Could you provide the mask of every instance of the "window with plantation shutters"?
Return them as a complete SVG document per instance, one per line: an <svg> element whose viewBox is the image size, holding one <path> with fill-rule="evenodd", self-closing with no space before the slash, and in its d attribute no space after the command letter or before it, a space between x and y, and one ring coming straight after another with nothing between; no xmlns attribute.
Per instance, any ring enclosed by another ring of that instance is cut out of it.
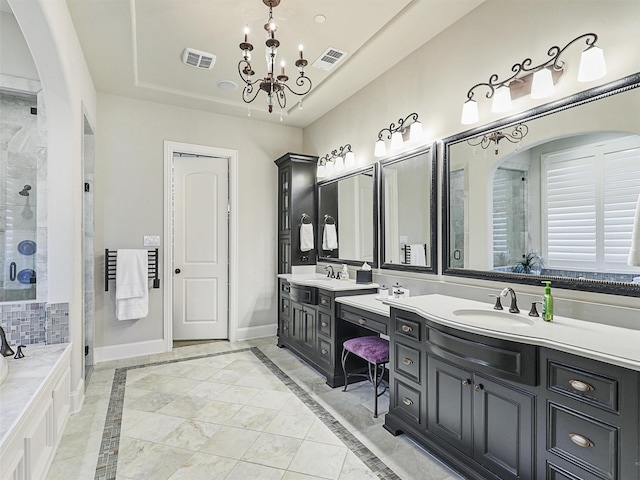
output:
<svg viewBox="0 0 640 480"><path fill-rule="evenodd" d="M542 155L543 200L544 204L543 227L546 231L544 253L547 268L591 271L620 272L631 269L627 264L636 203L640 190L640 140L635 136L550 154Z"/></svg>

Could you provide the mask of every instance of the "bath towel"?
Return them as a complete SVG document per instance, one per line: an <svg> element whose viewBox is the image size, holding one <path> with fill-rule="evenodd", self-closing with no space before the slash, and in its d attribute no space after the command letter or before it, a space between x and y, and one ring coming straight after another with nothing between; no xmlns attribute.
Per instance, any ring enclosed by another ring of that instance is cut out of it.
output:
<svg viewBox="0 0 640 480"><path fill-rule="evenodd" d="M335 224L325 224L323 232L323 250L334 250L338 248L337 233L336 229Z"/></svg>
<svg viewBox="0 0 640 480"><path fill-rule="evenodd" d="M300 248L301 252L306 252L314 249L314 233L313 224L306 224L302 223L300 227Z"/></svg>
<svg viewBox="0 0 640 480"><path fill-rule="evenodd" d="M635 213L632 236L631 247L629 253L628 260L628 264L632 266L640 266L640 194L637 201Z"/></svg>
<svg viewBox="0 0 640 480"><path fill-rule="evenodd" d="M410 251L411 252L410 259L410 264L418 266L426 266L426 261L425 246L422 244L410 244Z"/></svg>
<svg viewBox="0 0 640 480"><path fill-rule="evenodd" d="M117 252L116 275L116 318L119 320L128 320L144 318L148 315L148 254L147 250L137 249L119 249Z"/></svg>

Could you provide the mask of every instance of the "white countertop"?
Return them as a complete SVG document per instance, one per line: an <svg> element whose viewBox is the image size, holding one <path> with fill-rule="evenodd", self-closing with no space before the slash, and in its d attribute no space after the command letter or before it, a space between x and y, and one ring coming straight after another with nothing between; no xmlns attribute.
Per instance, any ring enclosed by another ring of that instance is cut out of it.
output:
<svg viewBox="0 0 640 480"><path fill-rule="evenodd" d="M362 309L369 312L387 317L390 317L390 306L377 299L376 300L377 294L367 294L363 295L344 296L336 298L336 302Z"/></svg>
<svg viewBox="0 0 640 480"><path fill-rule="evenodd" d="M375 283L365 284L357 284L354 279L347 280L347 281L328 278L325 274L313 273L311 274L278 274L277 276L288 281L293 284L295 284L320 288L331 291L339 291L360 290L376 288L377 289L379 285Z"/></svg>
<svg viewBox="0 0 640 480"><path fill-rule="evenodd" d="M384 302L392 307L415 313L440 324L465 331L492 337L547 347L635 370L640 372L640 331L558 316L554 316L553 322L544 322L540 317L528 317L526 310L518 314L509 313L507 309L500 311L494 311L491 304L437 294L431 294L399 299L390 298ZM467 316L455 315L453 311L466 311ZM513 321L507 316L514 316ZM495 317L502 319L497 322Z"/></svg>
<svg viewBox="0 0 640 480"><path fill-rule="evenodd" d="M5 380L0 386L0 446L5 440L9 433L28 408L30 404L63 357L66 350L71 348L69 343L49 345L40 344L28 345L23 350L25 357L20 359L15 359L11 356L6 358L9 368L9 373Z"/></svg>

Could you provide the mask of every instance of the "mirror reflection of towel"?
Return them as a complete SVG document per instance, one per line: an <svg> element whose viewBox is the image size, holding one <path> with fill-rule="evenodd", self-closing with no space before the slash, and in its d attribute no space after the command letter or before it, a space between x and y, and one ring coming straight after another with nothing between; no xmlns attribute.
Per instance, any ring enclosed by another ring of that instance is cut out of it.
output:
<svg viewBox="0 0 640 480"><path fill-rule="evenodd" d="M306 224L302 223L300 227L300 248L301 252L313 250L314 246L314 234L313 223Z"/></svg>
<svg viewBox="0 0 640 480"><path fill-rule="evenodd" d="M628 257L628 265L636 266L640 266L640 195L637 202L634 220L632 235L631 246Z"/></svg>
<svg viewBox="0 0 640 480"><path fill-rule="evenodd" d="M410 264L418 266L426 266L426 259L425 248L423 244L410 244Z"/></svg>
<svg viewBox="0 0 640 480"><path fill-rule="evenodd" d="M323 250L334 250L338 248L337 233L336 229L335 224L325 224L323 232Z"/></svg>

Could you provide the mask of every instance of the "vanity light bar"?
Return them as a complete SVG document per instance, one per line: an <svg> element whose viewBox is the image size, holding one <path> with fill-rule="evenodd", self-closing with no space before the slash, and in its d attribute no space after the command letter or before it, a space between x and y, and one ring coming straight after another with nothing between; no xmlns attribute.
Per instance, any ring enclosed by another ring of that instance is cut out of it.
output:
<svg viewBox="0 0 640 480"><path fill-rule="evenodd" d="M317 166L317 178L322 179L352 168L355 167L355 156L349 143L332 151L319 159Z"/></svg>

